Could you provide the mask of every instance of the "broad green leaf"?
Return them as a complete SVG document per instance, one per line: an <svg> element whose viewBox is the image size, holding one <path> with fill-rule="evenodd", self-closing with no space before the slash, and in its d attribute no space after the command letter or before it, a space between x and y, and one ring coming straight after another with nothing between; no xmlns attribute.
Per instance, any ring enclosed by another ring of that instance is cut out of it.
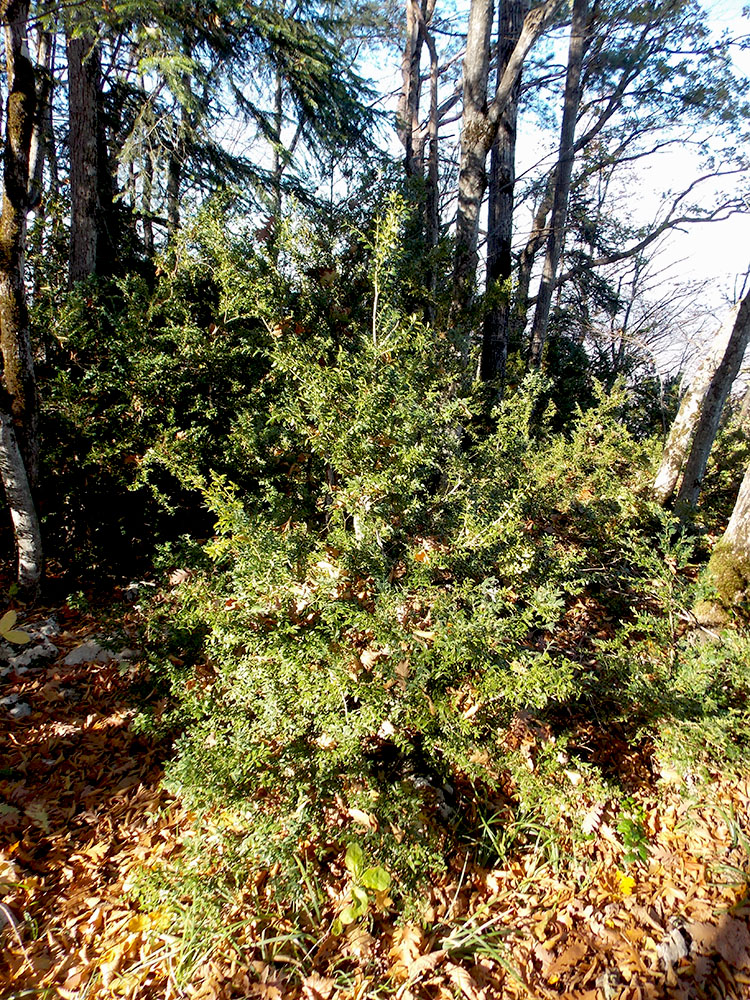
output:
<svg viewBox="0 0 750 1000"><path fill-rule="evenodd" d="M354 923L359 915L353 906L349 905L341 912L339 919L340 923L344 926Z"/></svg>
<svg viewBox="0 0 750 1000"><path fill-rule="evenodd" d="M383 867L370 867L361 876L361 883L367 888L382 892L386 891L391 886L391 876Z"/></svg>
<svg viewBox="0 0 750 1000"><path fill-rule="evenodd" d="M0 633L5 634L14 626L17 620L17 611L11 610L5 613L0 620Z"/></svg>
<svg viewBox="0 0 750 1000"><path fill-rule="evenodd" d="M345 858L345 863L348 870L354 875L360 872L364 864L364 854L361 847L356 843L351 843L347 850Z"/></svg>

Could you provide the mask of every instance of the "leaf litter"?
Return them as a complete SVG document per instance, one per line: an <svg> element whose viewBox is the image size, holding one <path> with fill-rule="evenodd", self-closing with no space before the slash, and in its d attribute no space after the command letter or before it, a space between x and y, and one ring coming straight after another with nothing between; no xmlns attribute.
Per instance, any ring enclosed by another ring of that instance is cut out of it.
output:
<svg viewBox="0 0 750 1000"><path fill-rule="evenodd" d="M186 998L204 1000L256 997L266 1000L358 1000L388 995L403 1000L478 1000L567 997L571 1000L655 1000L660 997L740 1000L750 997L750 875L737 850L737 825L747 837L750 820L750 778L715 778L693 791L674 782L641 790L642 817L649 840L648 859L624 872L621 847L607 822L605 806L595 803L584 818L585 850L552 867L531 853L511 855L504 866L488 870L466 863L426 892L422 918L399 924L388 906L334 938L323 929L334 914L321 913L321 932L303 956L269 948L249 899L234 906L230 919L236 932L214 940L185 983L174 975L181 945L166 913L142 911L127 891L142 870L170 864L190 834L192 815L162 787L163 766L171 746L133 733L133 682L142 668L136 661L126 670L115 660L65 665L66 654L93 638L98 622L81 614L66 622L55 661L4 679L4 695L18 695L32 710L20 720L0 711L3 746L0 776L0 996L56 996L66 1000Z"/></svg>

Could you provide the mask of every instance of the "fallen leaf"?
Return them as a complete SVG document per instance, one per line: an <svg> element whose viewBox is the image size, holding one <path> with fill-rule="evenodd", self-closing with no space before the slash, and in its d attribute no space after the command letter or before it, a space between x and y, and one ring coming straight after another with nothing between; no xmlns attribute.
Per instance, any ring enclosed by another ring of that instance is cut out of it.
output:
<svg viewBox="0 0 750 1000"><path fill-rule="evenodd" d="M378 824L377 820L373 815L355 807L353 807L348 809L348 815L355 822L365 827L374 831L378 831Z"/></svg>
<svg viewBox="0 0 750 1000"><path fill-rule="evenodd" d="M335 987L335 980L314 973L302 979L302 997L306 1000L328 1000L331 996Z"/></svg>
<svg viewBox="0 0 750 1000"><path fill-rule="evenodd" d="M687 929L697 949L705 954L717 953L730 965L740 969L750 968L750 932L746 922L724 914L717 925L709 923L697 922L687 925Z"/></svg>
<svg viewBox="0 0 750 1000"><path fill-rule="evenodd" d="M421 929L414 925L405 925L396 929L393 936L392 945L389 951L389 956L407 967L419 956L423 942L423 937Z"/></svg>
<svg viewBox="0 0 750 1000"><path fill-rule="evenodd" d="M579 963L585 957L588 952L588 945L580 941L576 941L567 947L553 962L547 971L551 982L553 977L559 977L559 974L566 971Z"/></svg>
<svg viewBox="0 0 750 1000"><path fill-rule="evenodd" d="M468 1000L481 1000L481 991L469 972L462 967L451 962L446 964L446 971L452 983L461 993Z"/></svg>

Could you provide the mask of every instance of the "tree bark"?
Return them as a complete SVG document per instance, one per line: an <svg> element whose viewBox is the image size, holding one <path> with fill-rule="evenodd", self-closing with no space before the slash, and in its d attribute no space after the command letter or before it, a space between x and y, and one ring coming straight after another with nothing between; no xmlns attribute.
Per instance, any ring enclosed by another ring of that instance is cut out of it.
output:
<svg viewBox="0 0 750 1000"><path fill-rule="evenodd" d="M49 160L50 137L47 128L51 111L51 96L53 76L52 67L54 45L52 33L40 28L38 32L37 53L37 71L39 76L36 94L36 113L30 148L29 165L29 201L32 206L41 204L45 158Z"/></svg>
<svg viewBox="0 0 750 1000"><path fill-rule="evenodd" d="M699 366L684 394L676 417L669 432L653 488L655 498L663 507L671 500L688 456L703 403L717 369L726 351L737 312L733 310L729 319L716 334L707 354Z"/></svg>
<svg viewBox="0 0 750 1000"><path fill-rule="evenodd" d="M487 186L486 159L497 135L501 119L513 94L525 59L532 47L550 23L560 5L560 0L547 0L526 15L519 37L497 86L491 104L487 105L488 95L489 49L492 18L492 0L472 0L463 68L463 106L456 229L456 242L453 273L453 298L454 312L471 304L476 274L479 218L483 197Z"/></svg>
<svg viewBox="0 0 750 1000"><path fill-rule="evenodd" d="M153 256L154 250L154 234L151 214L152 213L153 172L154 168L153 157L150 148L146 148L143 154L142 165L142 180L141 207L143 215L143 229L144 249L149 257Z"/></svg>
<svg viewBox="0 0 750 1000"><path fill-rule="evenodd" d="M748 465L731 517L724 534L714 549L708 565L708 577L714 585L722 603L727 606L735 606L750 601L750 465Z"/></svg>
<svg viewBox="0 0 750 1000"><path fill-rule="evenodd" d="M740 369L750 338L750 291L740 304L724 355L713 376L704 401L678 496L678 504L696 507L711 449L717 433L724 406Z"/></svg>
<svg viewBox="0 0 750 1000"><path fill-rule="evenodd" d="M67 41L69 84L69 131L71 218L69 264L69 281L71 285L96 273L100 252L101 224L99 144L98 140L99 118L100 60L96 40L89 35L69 35Z"/></svg>
<svg viewBox="0 0 750 1000"><path fill-rule="evenodd" d="M537 368L541 363L543 350L546 339L553 293L562 249L575 153L575 130L581 96L583 62L590 35L588 0L574 0L573 8L560 143L552 212L542 275L535 308L531 334L530 365Z"/></svg>
<svg viewBox="0 0 750 1000"><path fill-rule="evenodd" d="M404 166L407 177L422 176L424 171L424 141L420 136L420 115L421 77L420 70L421 56L424 38L420 26L422 15L420 0L406 0L405 41L401 65L402 83L397 110L396 126L398 137L404 149Z"/></svg>
<svg viewBox="0 0 750 1000"><path fill-rule="evenodd" d="M167 228L169 241L175 237L180 227L180 198L187 143L187 137L191 128L190 115L186 106L182 103L179 120L175 124L175 131L173 145L169 153L167 161L166 196L167 206ZM190 78L188 74L183 74L182 83L185 93L190 93ZM189 43L185 40L185 51L189 52Z"/></svg>
<svg viewBox="0 0 750 1000"><path fill-rule="evenodd" d="M439 108L438 104L439 90L439 69L437 48L433 37L429 30L429 22L426 18L422 24L422 30L430 57L430 107L428 129L429 149L427 163L425 206L426 219L425 234L428 246L437 246L440 235L439 188ZM430 269L429 282L430 290L434 291L436 280L434 267ZM431 18L434 5L432 1L429 12Z"/></svg>
<svg viewBox="0 0 750 1000"><path fill-rule="evenodd" d="M0 4L0 16L5 25L5 42L8 90L4 160L2 211L0 215L0 337L4 366L4 386L9 402L0 401L0 473L11 513L19 556L18 583L24 593L34 594L41 578L42 564L41 536L31 490L38 473L38 405L24 281L24 259L27 213L29 205L29 160L36 102L34 70L29 57L26 37L29 0L11 0Z"/></svg>
<svg viewBox="0 0 750 1000"><path fill-rule="evenodd" d="M38 591L43 570L41 532L24 463L10 415L0 408L0 474L11 514L18 556L17 582L23 597L34 598Z"/></svg>
<svg viewBox="0 0 750 1000"><path fill-rule="evenodd" d="M38 476L39 447L38 434L38 403L24 279L24 262L26 235L26 217L29 206L29 160L36 101L34 70L29 57L26 39L26 22L28 14L28 0L12 0L0 6L0 13L5 24L5 42L9 90L6 111L2 212L0 216L0 344L4 364L3 381L10 400L10 411L30 483L35 486Z"/></svg>
<svg viewBox="0 0 750 1000"><path fill-rule="evenodd" d="M498 285L509 281L512 271L513 206L515 178L515 161L518 103L520 74L506 107L501 116L496 140L492 147L489 186L486 292L491 295ZM510 308L509 288L499 290L500 298L494 301L485 317L480 366L480 378L485 381L499 380L501 395L507 361ZM528 0L505 0L501 4L498 38L498 81L502 78L520 36L524 17L528 10Z"/></svg>

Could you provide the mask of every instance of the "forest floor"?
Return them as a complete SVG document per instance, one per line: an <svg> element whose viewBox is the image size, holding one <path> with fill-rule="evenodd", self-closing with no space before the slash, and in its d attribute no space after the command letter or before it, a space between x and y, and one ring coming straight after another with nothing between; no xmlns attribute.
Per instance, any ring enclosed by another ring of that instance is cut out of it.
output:
<svg viewBox="0 0 750 1000"><path fill-rule="evenodd" d="M122 611L116 624L66 607L40 610L19 625L32 630L53 619L59 627L53 657L2 677L0 784L0 996L9 1000L25 998L241 998L336 1000L377 997L483 1000L564 997L588 1000L750 997L750 874L746 852L750 778L716 778L692 784L670 773L636 782L648 850L647 860L623 870L621 841L601 808L585 818L591 838L585 857L551 859L528 847L499 868L483 869L467 862L426 891L421 916L404 924L391 906L337 937L329 932L333 908L325 912L306 952L277 942L295 937L280 917L276 943L261 938L255 914L238 901L224 936L202 939L199 926L189 946L173 932L163 911L143 912L127 891L142 870L170 864L191 837L191 815L160 786L171 745L134 734L132 726L145 668L136 650L107 662L64 663L91 639L105 645L114 628L120 647L137 642L136 611ZM521 738L532 744L541 735L530 725Z"/></svg>

